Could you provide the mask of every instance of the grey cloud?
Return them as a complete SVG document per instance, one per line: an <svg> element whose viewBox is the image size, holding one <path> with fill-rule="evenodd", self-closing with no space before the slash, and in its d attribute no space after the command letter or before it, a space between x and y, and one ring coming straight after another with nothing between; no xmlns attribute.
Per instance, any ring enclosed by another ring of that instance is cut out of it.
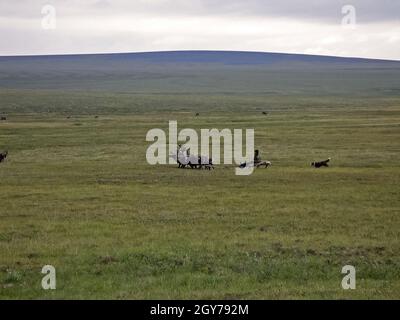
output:
<svg viewBox="0 0 400 320"><path fill-rule="evenodd" d="M400 21L400 1L396 0L313 0L306 1L300 0L283 0L279 1L267 0L252 0L244 1L235 0L231 1L218 1L219 10L223 12L247 15L296 18L299 19L309 19L329 22L337 20L342 17L341 9L345 5L351 5L355 7L359 22L371 22ZM202 0L204 8L211 7L215 1L209 0Z"/></svg>
<svg viewBox="0 0 400 320"><path fill-rule="evenodd" d="M0 55L11 54L32 54L96 52L145 51L195 49L243 50L309 53L374 57L398 59L400 43L400 0L282 0L278 1L266 0L112 0L0 0L0 32L2 39L0 46ZM350 4L357 9L358 30L343 32L340 23L343 16L341 12L342 6ZM43 30L41 26L41 9L46 3L55 6L57 13L57 29L50 31Z"/></svg>
<svg viewBox="0 0 400 320"><path fill-rule="evenodd" d="M181 15L202 16L208 15L213 16L229 15L286 18L305 20L313 20L323 23L335 23L342 18L341 8L345 5L352 5L356 8L358 23L395 21L400 22L400 0L313 0L279 0L200 0L112 0L38 0L34 1L24 0L15 1L9 0L0 0L0 16L6 17L33 18L37 17L42 6L46 4L54 5L60 15L68 16L93 15L114 16L124 14L151 14L179 16Z"/></svg>
<svg viewBox="0 0 400 320"><path fill-rule="evenodd" d="M345 5L351 5L356 8L358 20L362 23L392 21L400 21L400 0L310 0L306 1L302 0L219 0L136 0L132 1L122 0L117 1L99 0L95 3L96 8L101 8L110 12L127 13L125 12L148 13L153 12L176 15L231 15L288 18L317 20L320 22L331 22L336 21L342 17L341 9Z"/></svg>

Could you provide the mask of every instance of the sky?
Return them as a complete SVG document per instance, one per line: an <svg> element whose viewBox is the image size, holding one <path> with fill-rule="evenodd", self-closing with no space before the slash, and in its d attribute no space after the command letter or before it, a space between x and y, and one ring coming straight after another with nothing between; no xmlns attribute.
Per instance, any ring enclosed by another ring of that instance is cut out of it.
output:
<svg viewBox="0 0 400 320"><path fill-rule="evenodd" d="M13 0L0 0L0 55L76 54L83 53L138 52L180 50L225 50L275 52L313 54L400 60L400 0L212 0Z"/></svg>

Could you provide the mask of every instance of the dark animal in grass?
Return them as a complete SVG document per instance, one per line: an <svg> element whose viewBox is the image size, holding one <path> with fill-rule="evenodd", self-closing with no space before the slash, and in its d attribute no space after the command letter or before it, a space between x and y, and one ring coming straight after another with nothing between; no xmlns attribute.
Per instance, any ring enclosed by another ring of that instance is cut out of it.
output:
<svg viewBox="0 0 400 320"><path fill-rule="evenodd" d="M311 166L316 168L325 167L329 167L328 163L330 162L331 158L329 158L326 160L315 162L313 162L312 161Z"/></svg>
<svg viewBox="0 0 400 320"><path fill-rule="evenodd" d="M178 164L178 168L185 168L187 164L188 163L184 163L180 161L183 159L180 158L178 154L177 153L176 160Z"/></svg>
<svg viewBox="0 0 400 320"><path fill-rule="evenodd" d="M269 167L272 163L269 161L265 161L261 160L261 158L259 150L255 150L254 155L254 161L247 163L246 162L239 165L240 168L251 167L260 168L258 167L264 166L265 168Z"/></svg>
<svg viewBox="0 0 400 320"><path fill-rule="evenodd" d="M266 111L262 112L263 115L268 115L268 112L264 112Z"/></svg>
<svg viewBox="0 0 400 320"><path fill-rule="evenodd" d="M190 168L193 169L203 169L209 170L214 169L213 162L212 164L212 159L205 156L201 156L189 155L186 159L185 161Z"/></svg>
<svg viewBox="0 0 400 320"><path fill-rule="evenodd" d="M8 154L8 151L3 152L5 153L0 153L0 163L4 161L6 158Z"/></svg>
<svg viewBox="0 0 400 320"><path fill-rule="evenodd" d="M2 116L1 119L3 121L7 120L8 119L4 116Z"/></svg>
<svg viewBox="0 0 400 320"><path fill-rule="evenodd" d="M188 152L187 150L183 150L181 145L178 145L178 147L176 155L173 155L173 158L177 161L178 165L178 168L185 168L188 164L188 160L187 162L188 155L187 157Z"/></svg>
<svg viewBox="0 0 400 320"><path fill-rule="evenodd" d="M200 115L201 114L197 113L195 115L196 117Z"/></svg>
<svg viewBox="0 0 400 320"><path fill-rule="evenodd" d="M177 161L179 169L180 168L184 168L188 166L192 169L201 169L203 168L209 170L214 169L213 162L212 164L212 159L205 156L202 156L190 155L188 151L178 150L176 154L176 155L171 156Z"/></svg>
<svg viewBox="0 0 400 320"><path fill-rule="evenodd" d="M212 158L209 158L204 156L200 156L198 157L199 161L199 169L205 168L203 169L209 170L214 169L213 162Z"/></svg>

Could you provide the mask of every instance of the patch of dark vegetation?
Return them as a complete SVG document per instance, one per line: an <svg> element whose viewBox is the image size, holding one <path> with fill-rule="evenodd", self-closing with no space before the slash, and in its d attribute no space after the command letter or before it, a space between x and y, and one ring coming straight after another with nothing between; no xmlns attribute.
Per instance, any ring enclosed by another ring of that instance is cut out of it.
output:
<svg viewBox="0 0 400 320"><path fill-rule="evenodd" d="M307 249L306 251L307 255L317 255L317 252L313 249Z"/></svg>
<svg viewBox="0 0 400 320"><path fill-rule="evenodd" d="M228 293L223 295L222 300L244 300L253 292L249 292L245 293L238 294L232 293Z"/></svg>
<svg viewBox="0 0 400 320"><path fill-rule="evenodd" d="M328 252L325 253L325 255L334 255L341 258L346 259L359 257L364 258L374 257L379 256L383 256L383 255L387 256L390 252L386 252L386 248L383 246L373 246L369 247L361 246L356 246L352 247L331 247Z"/></svg>
<svg viewBox="0 0 400 320"><path fill-rule="evenodd" d="M12 238L13 239L12 235L14 234L10 233L3 233L1 234L0 235L0 242L11 242Z"/></svg>
<svg viewBox="0 0 400 320"><path fill-rule="evenodd" d="M39 254L37 253L31 252L33 253L28 253L27 256L28 259L35 259L39 257Z"/></svg>
<svg viewBox="0 0 400 320"><path fill-rule="evenodd" d="M7 273L4 279L3 280L3 284L15 284L21 281L22 279L22 275L20 272L13 270L7 270Z"/></svg>
<svg viewBox="0 0 400 320"><path fill-rule="evenodd" d="M102 264L109 264L113 263L118 262L118 259L112 256L102 256L104 257L99 257L99 262Z"/></svg>
<svg viewBox="0 0 400 320"><path fill-rule="evenodd" d="M130 265L130 267L136 269L136 272L142 276L147 275L154 275L166 273L170 272L174 272L185 265L185 258L171 255L166 256L155 254L135 253L131 253L120 260L124 263Z"/></svg>

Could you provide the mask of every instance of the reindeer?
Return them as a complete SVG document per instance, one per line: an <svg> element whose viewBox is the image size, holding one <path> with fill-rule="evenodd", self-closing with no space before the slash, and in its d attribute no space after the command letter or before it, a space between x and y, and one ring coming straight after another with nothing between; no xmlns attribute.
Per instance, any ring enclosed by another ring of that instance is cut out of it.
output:
<svg viewBox="0 0 400 320"><path fill-rule="evenodd" d="M3 152L5 153L0 153L0 163L4 161L6 158L8 154L8 151Z"/></svg>
<svg viewBox="0 0 400 320"><path fill-rule="evenodd" d="M239 167L240 168L252 167L257 168L263 167L267 168L272 165L272 162L268 161L264 161L262 160L258 162L251 161L246 163L246 162L240 164Z"/></svg>
<svg viewBox="0 0 400 320"><path fill-rule="evenodd" d="M198 168L200 169L205 168L203 169L209 170L214 169L213 162L212 158L211 158L204 156L198 156L198 163L199 167Z"/></svg>
<svg viewBox="0 0 400 320"><path fill-rule="evenodd" d="M191 155L184 151L180 150L178 150L176 155L171 156L177 161L179 169L180 168L184 168L188 166L192 169L201 169L203 168L209 170L214 169L213 162L212 164L212 159L205 156L203 156Z"/></svg>
<svg viewBox="0 0 400 320"><path fill-rule="evenodd" d="M327 158L329 159L323 161L313 162L312 161L311 166L316 168L325 167L329 167L328 163L330 162L331 158Z"/></svg>

